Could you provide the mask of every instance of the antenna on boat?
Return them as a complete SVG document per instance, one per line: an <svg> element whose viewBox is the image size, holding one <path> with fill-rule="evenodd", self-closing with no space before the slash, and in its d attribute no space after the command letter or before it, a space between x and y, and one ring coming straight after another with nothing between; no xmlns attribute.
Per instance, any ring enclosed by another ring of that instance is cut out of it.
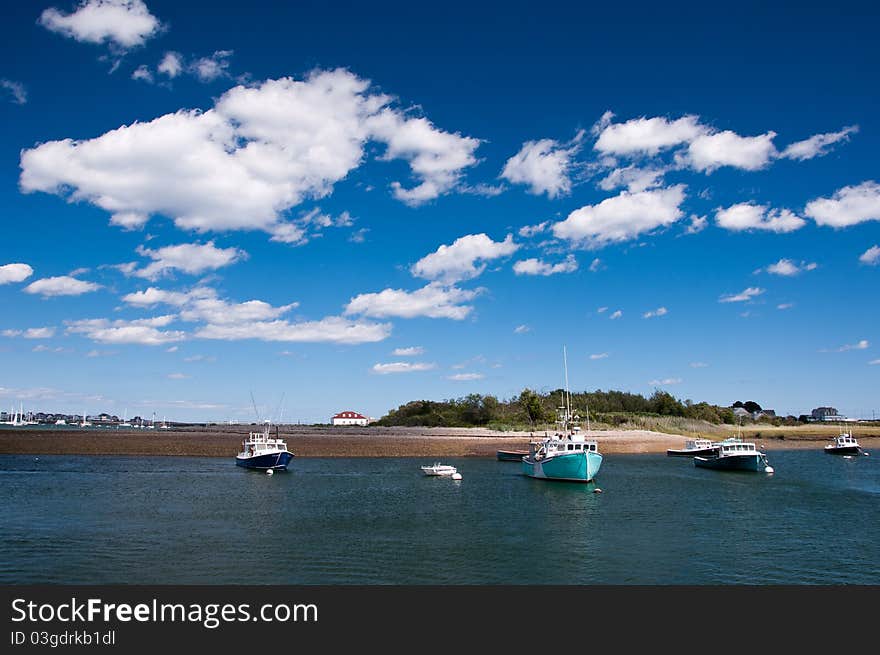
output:
<svg viewBox="0 0 880 655"><path fill-rule="evenodd" d="M252 391L250 392L252 403L252 405L254 409L257 420L258 423L262 422L261 421L260 415L255 402L254 396Z"/></svg>
<svg viewBox="0 0 880 655"><path fill-rule="evenodd" d="M563 346L564 363L565 391L564 402L566 414L566 429L571 419L571 398L570 394L567 364L567 351L566 346Z"/></svg>

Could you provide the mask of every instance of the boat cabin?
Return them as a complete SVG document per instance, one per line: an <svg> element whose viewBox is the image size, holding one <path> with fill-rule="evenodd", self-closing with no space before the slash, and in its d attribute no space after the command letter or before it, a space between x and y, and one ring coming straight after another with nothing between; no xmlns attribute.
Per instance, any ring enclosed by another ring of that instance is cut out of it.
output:
<svg viewBox="0 0 880 655"><path fill-rule="evenodd" d="M692 439L686 440L685 445L685 450L701 450L710 449L715 446L714 442L708 439L696 438L698 439Z"/></svg>
<svg viewBox="0 0 880 655"><path fill-rule="evenodd" d="M249 433L248 437L242 441L242 456L257 456L272 453L287 451L286 443L283 439L270 437L268 430L261 433Z"/></svg>
<svg viewBox="0 0 880 655"><path fill-rule="evenodd" d="M858 447L859 444L855 437L853 437L851 433L842 433L836 437L835 444L836 447Z"/></svg>
<svg viewBox="0 0 880 655"><path fill-rule="evenodd" d="M735 440L721 442L719 450L719 456L753 455L758 453L753 443L744 442Z"/></svg>

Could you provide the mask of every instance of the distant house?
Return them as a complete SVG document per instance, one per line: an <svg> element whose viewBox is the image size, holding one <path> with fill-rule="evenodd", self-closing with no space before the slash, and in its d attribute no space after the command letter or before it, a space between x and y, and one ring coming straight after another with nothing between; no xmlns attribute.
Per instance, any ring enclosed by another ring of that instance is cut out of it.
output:
<svg viewBox="0 0 880 655"><path fill-rule="evenodd" d="M740 418L751 418L751 413L747 410L741 407L734 407L732 410L735 417Z"/></svg>
<svg viewBox="0 0 880 655"><path fill-rule="evenodd" d="M832 407L820 407L812 409L811 413L811 419L815 421L836 421L843 420L845 417L839 414L837 409Z"/></svg>
<svg viewBox="0 0 880 655"><path fill-rule="evenodd" d="M367 417L359 413L352 411L343 411L331 417L331 424L335 426L349 426L354 425L365 426L370 422Z"/></svg>

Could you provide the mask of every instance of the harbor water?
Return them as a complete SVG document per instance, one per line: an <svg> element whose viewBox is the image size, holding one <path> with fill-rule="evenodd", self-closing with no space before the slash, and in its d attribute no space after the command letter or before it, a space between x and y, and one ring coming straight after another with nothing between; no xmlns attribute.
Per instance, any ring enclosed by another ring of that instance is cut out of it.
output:
<svg viewBox="0 0 880 655"><path fill-rule="evenodd" d="M461 481L423 476L419 468L430 459L295 458L289 471L271 476L234 467L232 459L166 457L0 456L0 497L5 501L0 536L0 583L282 584L880 584L880 457L834 458L817 450L770 452L774 475L720 472L695 468L690 460L654 455L607 456L595 485L525 479L518 464L479 458L448 459L464 477Z"/></svg>

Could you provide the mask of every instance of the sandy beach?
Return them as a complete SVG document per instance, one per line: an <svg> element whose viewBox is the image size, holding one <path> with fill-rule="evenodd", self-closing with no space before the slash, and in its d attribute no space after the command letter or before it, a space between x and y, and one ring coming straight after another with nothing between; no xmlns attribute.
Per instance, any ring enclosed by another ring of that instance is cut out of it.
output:
<svg viewBox="0 0 880 655"><path fill-rule="evenodd" d="M542 437L545 432L498 432L477 428L415 428L282 426L278 433L287 440L289 450L301 457L442 457L457 456L494 457L497 449L527 449L530 438ZM238 452L241 441L248 431L258 428L247 426L219 426L162 430L120 430L115 428L81 429L55 429L48 427L0 428L0 454L122 455L232 457ZM665 453L666 449L683 447L685 436L642 430L593 430L588 435L599 442L600 451L607 454L642 453ZM806 426L802 428L765 428L744 433L744 438L754 440L760 449L770 450L804 448L821 449L838 430L833 426L819 429ZM876 449L880 443L880 428L856 428L855 433L865 449Z"/></svg>

